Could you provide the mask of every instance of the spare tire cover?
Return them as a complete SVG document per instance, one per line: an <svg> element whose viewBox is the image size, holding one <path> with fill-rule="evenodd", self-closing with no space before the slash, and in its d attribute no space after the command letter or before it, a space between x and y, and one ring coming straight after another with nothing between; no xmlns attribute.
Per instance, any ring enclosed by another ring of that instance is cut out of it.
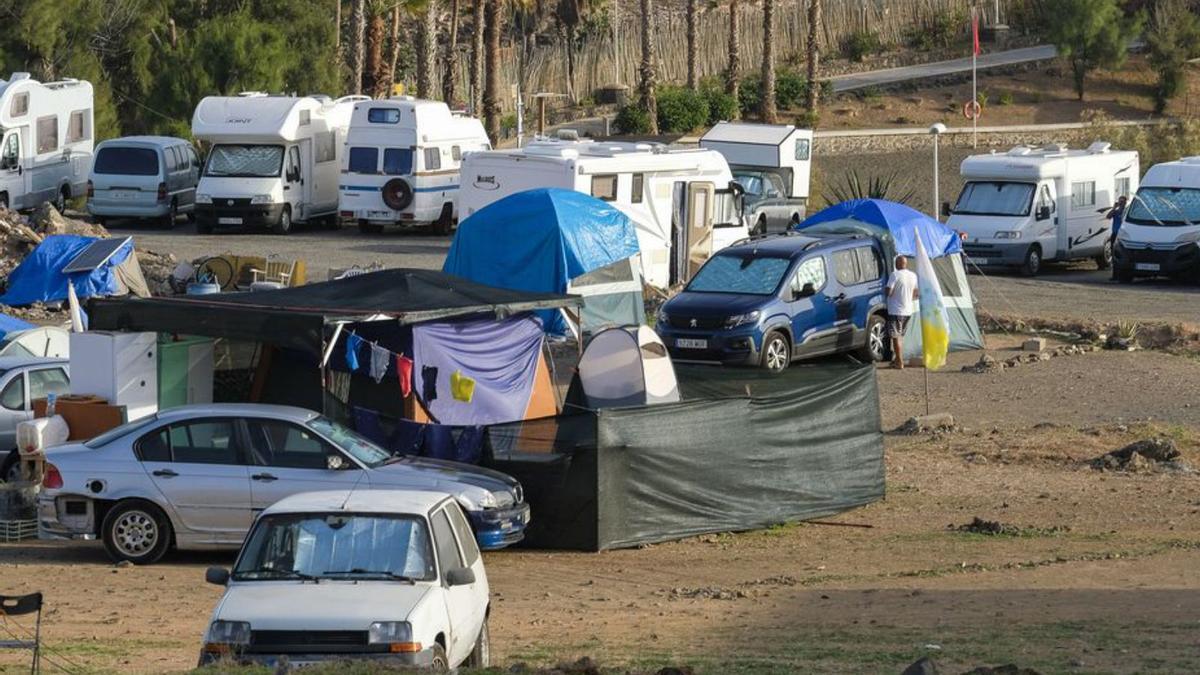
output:
<svg viewBox="0 0 1200 675"><path fill-rule="evenodd" d="M381 189L382 197L385 204L390 208L397 210L402 210L410 205L413 200L413 192L411 187L404 179L398 178L393 178L385 183Z"/></svg>

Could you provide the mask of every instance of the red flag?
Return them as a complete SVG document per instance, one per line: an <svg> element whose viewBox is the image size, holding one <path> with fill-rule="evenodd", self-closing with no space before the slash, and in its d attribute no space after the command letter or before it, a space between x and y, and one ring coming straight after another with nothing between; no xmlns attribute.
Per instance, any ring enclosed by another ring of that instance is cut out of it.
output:
<svg viewBox="0 0 1200 675"><path fill-rule="evenodd" d="M413 360L403 355L397 355L396 360L397 369L399 377L402 395L403 398L407 398L411 394L412 388L411 389L412 378Z"/></svg>
<svg viewBox="0 0 1200 675"><path fill-rule="evenodd" d="M971 22L972 26L973 48L973 55L978 56L981 52L979 34L979 20L978 15L973 8L972 13Z"/></svg>

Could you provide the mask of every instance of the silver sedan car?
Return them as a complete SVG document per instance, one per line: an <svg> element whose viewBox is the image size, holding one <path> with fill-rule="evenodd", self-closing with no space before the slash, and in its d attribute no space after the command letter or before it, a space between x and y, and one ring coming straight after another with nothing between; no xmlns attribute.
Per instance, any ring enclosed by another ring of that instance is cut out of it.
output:
<svg viewBox="0 0 1200 675"><path fill-rule="evenodd" d="M425 489L451 493L467 513L481 548L498 549L520 540L530 517L520 484L505 474L465 464L412 457L395 457L354 432L314 412L298 408L253 404L213 404L177 407L122 426L86 442L47 449L43 488L38 499L39 530L42 538L101 538L112 558L145 565L159 560L170 547L187 550L238 548L257 514L278 500L296 493L335 489Z"/></svg>

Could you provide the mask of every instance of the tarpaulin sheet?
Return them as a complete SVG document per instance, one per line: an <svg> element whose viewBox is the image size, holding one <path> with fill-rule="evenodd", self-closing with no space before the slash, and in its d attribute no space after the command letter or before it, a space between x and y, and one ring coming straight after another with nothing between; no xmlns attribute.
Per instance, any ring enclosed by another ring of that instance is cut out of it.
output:
<svg viewBox="0 0 1200 675"><path fill-rule="evenodd" d="M8 277L6 293L0 297L0 304L11 306L25 306L38 302L57 302L67 300L68 276L61 271L81 252L99 238L79 235L53 235L45 238L21 263ZM80 272L69 275L78 297L108 296L123 293L125 289L118 276L117 269L133 252L133 245L131 241L124 245L102 265L90 272Z"/></svg>
<svg viewBox="0 0 1200 675"><path fill-rule="evenodd" d="M5 314L0 314L0 339L11 332L26 330L35 326L27 322Z"/></svg>
<svg viewBox="0 0 1200 675"><path fill-rule="evenodd" d="M528 546L593 550L628 547L712 532L746 530L789 521L824 517L876 501L884 496L884 459L878 396L874 366L847 362L824 362L792 368L775 377L756 370L676 365L684 401L679 403L603 410L489 429L489 463L521 480L534 513L526 539Z"/></svg>
<svg viewBox="0 0 1200 675"><path fill-rule="evenodd" d="M441 425L483 425L523 419L532 393L544 336L541 324L536 318L527 315L499 321L430 322L412 327L414 389L420 396L425 407ZM455 392L452 380L461 381L465 378L472 384Z"/></svg>
<svg viewBox="0 0 1200 675"><path fill-rule="evenodd" d="M635 225L626 215L609 203L576 191L544 187L513 194L483 208L460 223L442 271L496 287L530 291L565 293L571 280L640 253ZM557 312L541 312L547 333L560 334L567 329Z"/></svg>
<svg viewBox="0 0 1200 675"><path fill-rule="evenodd" d="M829 206L794 226L796 230L831 221L846 219L854 220L889 229L891 233L897 253L907 256L916 256L914 233L918 233L928 253L933 257L962 252L961 239L956 231L931 217L903 204L880 199L856 199Z"/></svg>

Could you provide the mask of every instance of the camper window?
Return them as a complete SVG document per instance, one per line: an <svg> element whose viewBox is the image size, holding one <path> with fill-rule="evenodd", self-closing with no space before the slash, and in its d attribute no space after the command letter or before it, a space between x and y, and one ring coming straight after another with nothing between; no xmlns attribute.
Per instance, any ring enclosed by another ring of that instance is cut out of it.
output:
<svg viewBox="0 0 1200 675"><path fill-rule="evenodd" d="M39 154L52 152L58 149L58 119L56 115L52 115L39 118L36 125L36 147Z"/></svg>
<svg viewBox="0 0 1200 675"><path fill-rule="evenodd" d="M1027 183L980 181L971 181L964 186L953 212L964 215L1009 216L1027 216L1030 211L1035 185Z"/></svg>
<svg viewBox="0 0 1200 675"><path fill-rule="evenodd" d="M306 126L311 124L311 111L307 110L301 110L299 113L299 126Z"/></svg>
<svg viewBox="0 0 1200 675"><path fill-rule="evenodd" d="M413 157L413 153L412 149L392 148L384 149L383 171L387 175L407 175L412 173Z"/></svg>
<svg viewBox="0 0 1200 675"><path fill-rule="evenodd" d="M10 106L10 116L16 118L22 117L28 113L29 92L22 92L14 96Z"/></svg>
<svg viewBox="0 0 1200 675"><path fill-rule="evenodd" d="M1094 206L1096 202L1095 197L1095 181L1087 181L1072 183L1071 205L1073 209L1083 207Z"/></svg>
<svg viewBox="0 0 1200 675"><path fill-rule="evenodd" d="M356 147L349 150L349 162L348 166L351 173L366 174L378 174L378 149L369 147Z"/></svg>
<svg viewBox="0 0 1200 675"><path fill-rule="evenodd" d="M617 175L612 174L606 175L597 175L592 178L591 192L592 196L602 200L611 202L617 200Z"/></svg>
<svg viewBox="0 0 1200 675"><path fill-rule="evenodd" d="M284 155L284 147L276 145L230 145L222 144L213 147L206 165L205 175L215 177L280 177Z"/></svg>
<svg viewBox="0 0 1200 675"><path fill-rule="evenodd" d="M332 131L318 133L314 135L315 151L315 163L323 163L336 160L336 132Z"/></svg>
<svg viewBox="0 0 1200 675"><path fill-rule="evenodd" d="M104 175L126 175L153 176L159 174L159 165L158 158L154 150L147 148L112 146L101 148L96 155L92 173Z"/></svg>
<svg viewBox="0 0 1200 675"><path fill-rule="evenodd" d="M370 108L368 111L368 122L373 123L396 124L400 123L401 111L395 108Z"/></svg>
<svg viewBox="0 0 1200 675"><path fill-rule="evenodd" d="M435 148L426 148L424 151L424 155L425 171L435 171L441 169L441 154L439 148L433 147Z"/></svg>
<svg viewBox="0 0 1200 675"><path fill-rule="evenodd" d="M19 137L16 133L12 133L5 139L2 154L0 154L0 169L10 170L18 167L20 158L20 144Z"/></svg>
<svg viewBox="0 0 1200 675"><path fill-rule="evenodd" d="M631 194L630 203L642 203L644 198L644 174L632 174L631 185Z"/></svg>
<svg viewBox="0 0 1200 675"><path fill-rule="evenodd" d="M810 139L799 139L795 140L794 157L795 161L808 161L810 158Z"/></svg>
<svg viewBox="0 0 1200 675"><path fill-rule="evenodd" d="M1131 190L1131 177L1116 177L1114 185L1114 201L1119 197L1123 196L1127 197L1130 196Z"/></svg>
<svg viewBox="0 0 1200 675"><path fill-rule="evenodd" d="M451 156L454 161L460 161L462 156L461 149L459 145L453 145L451 148Z"/></svg>
<svg viewBox="0 0 1200 675"><path fill-rule="evenodd" d="M78 110L72 112L70 116L65 142L72 143L83 141L89 138L86 127L86 123L85 110Z"/></svg>

